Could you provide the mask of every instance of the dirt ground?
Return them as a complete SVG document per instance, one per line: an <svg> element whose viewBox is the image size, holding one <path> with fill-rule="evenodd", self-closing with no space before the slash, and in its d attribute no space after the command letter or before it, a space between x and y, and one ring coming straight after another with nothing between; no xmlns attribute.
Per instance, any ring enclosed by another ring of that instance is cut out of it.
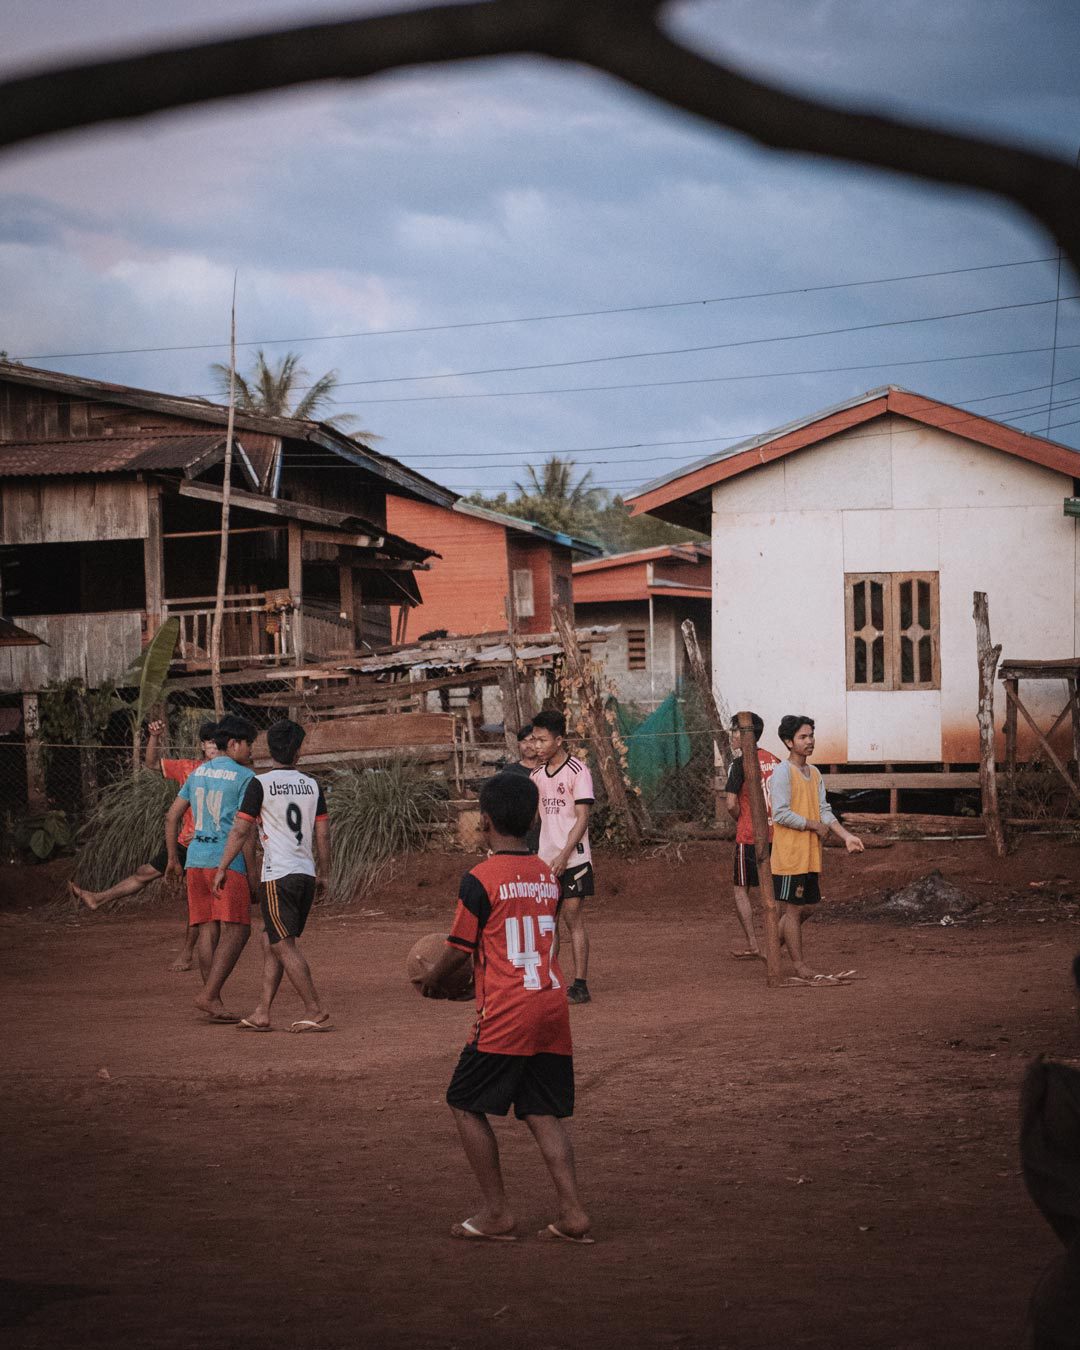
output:
<svg viewBox="0 0 1080 1350"><path fill-rule="evenodd" d="M441 1095L472 1018L468 1005L423 1002L404 980L404 956L417 936L446 926L465 857L425 855L358 910L319 914L304 941L338 1029L326 1036L252 1035L202 1021L190 1004L196 977L165 973L182 931L176 897L124 914L60 917L37 906L49 873L0 870L3 985L2 1116L5 1178L0 1216L0 1320L9 1350L127 1346L148 1350L325 1350L362 1346L526 1350L632 1347L1013 1347L1024 1344L1025 1299L1056 1243L1025 1195L1015 1147L1018 1085L1026 1063L1042 1049L1076 1056L1080 1038L1068 967L1080 944L1080 847L1027 839L1013 858L993 865L982 842L899 844L851 859L827 853L829 909L807 931L808 955L826 968L856 967L865 978L844 988L767 990L761 966L731 960L730 845L698 843L598 864L602 892L592 904L594 1004L572 1010L580 1106L574 1128L582 1185L598 1241L592 1249L541 1245L532 1236L552 1215L552 1195L526 1130L511 1120L498 1128L523 1240L517 1246L453 1243L447 1228L474 1211L475 1199ZM951 927L864 922L861 897L935 868L980 898L981 908ZM245 1013L253 1003L258 964L249 950L225 992L230 1006ZM283 992L279 1023L296 1005Z"/></svg>

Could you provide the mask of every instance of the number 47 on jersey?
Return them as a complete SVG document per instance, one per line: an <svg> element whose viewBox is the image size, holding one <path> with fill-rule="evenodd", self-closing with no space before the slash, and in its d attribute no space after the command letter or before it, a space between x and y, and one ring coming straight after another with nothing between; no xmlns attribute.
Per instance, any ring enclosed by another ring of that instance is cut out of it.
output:
<svg viewBox="0 0 1080 1350"><path fill-rule="evenodd" d="M512 964L523 971L524 989L539 990L544 987L541 975L544 959L548 960L547 971L551 988L561 988L560 984L551 967L551 959L556 928L556 918L550 915L537 915L526 915L521 918L509 916L505 921L505 931L507 955ZM547 936L546 951L542 953L537 944L537 924L540 938Z"/></svg>

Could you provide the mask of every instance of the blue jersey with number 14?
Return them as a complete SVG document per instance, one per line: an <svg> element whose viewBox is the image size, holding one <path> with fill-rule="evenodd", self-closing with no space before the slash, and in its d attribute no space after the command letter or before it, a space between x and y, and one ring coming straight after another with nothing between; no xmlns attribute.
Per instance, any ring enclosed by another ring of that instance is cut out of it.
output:
<svg viewBox="0 0 1080 1350"><path fill-rule="evenodd" d="M219 755L193 770L180 790L179 796L189 803L194 824L194 835L188 847L186 866L196 868L217 868L221 861L226 841L248 784L254 776L253 771L224 755ZM229 868L244 873L246 869L241 852Z"/></svg>

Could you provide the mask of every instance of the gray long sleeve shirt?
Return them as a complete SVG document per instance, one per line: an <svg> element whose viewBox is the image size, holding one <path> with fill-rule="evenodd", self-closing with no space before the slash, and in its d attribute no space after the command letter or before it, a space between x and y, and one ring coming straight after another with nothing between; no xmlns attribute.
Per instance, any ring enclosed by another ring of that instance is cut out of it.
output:
<svg viewBox="0 0 1080 1350"><path fill-rule="evenodd" d="M769 783L773 824L796 830L804 831L809 828L808 820L791 810L792 786L791 773L799 771L788 761L783 761L774 769ZM836 817L827 801L823 779L818 776L820 820L829 826L836 823Z"/></svg>

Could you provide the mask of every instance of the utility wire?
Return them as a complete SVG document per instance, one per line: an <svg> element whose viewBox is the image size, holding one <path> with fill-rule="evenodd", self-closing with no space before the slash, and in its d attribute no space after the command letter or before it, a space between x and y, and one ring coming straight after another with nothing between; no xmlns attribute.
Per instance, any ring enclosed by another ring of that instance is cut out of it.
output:
<svg viewBox="0 0 1080 1350"><path fill-rule="evenodd" d="M346 340L394 335L419 334L652 311L806 294L1030 266L1055 261L1056 255L1017 261L851 281L678 301L667 301L634 306L627 306L419 326L275 338L254 339L237 343L241 347L256 347L313 342ZM89 357L225 349L229 343L208 343L156 346L57 353L42 353L14 356L15 360L56 360Z"/></svg>

